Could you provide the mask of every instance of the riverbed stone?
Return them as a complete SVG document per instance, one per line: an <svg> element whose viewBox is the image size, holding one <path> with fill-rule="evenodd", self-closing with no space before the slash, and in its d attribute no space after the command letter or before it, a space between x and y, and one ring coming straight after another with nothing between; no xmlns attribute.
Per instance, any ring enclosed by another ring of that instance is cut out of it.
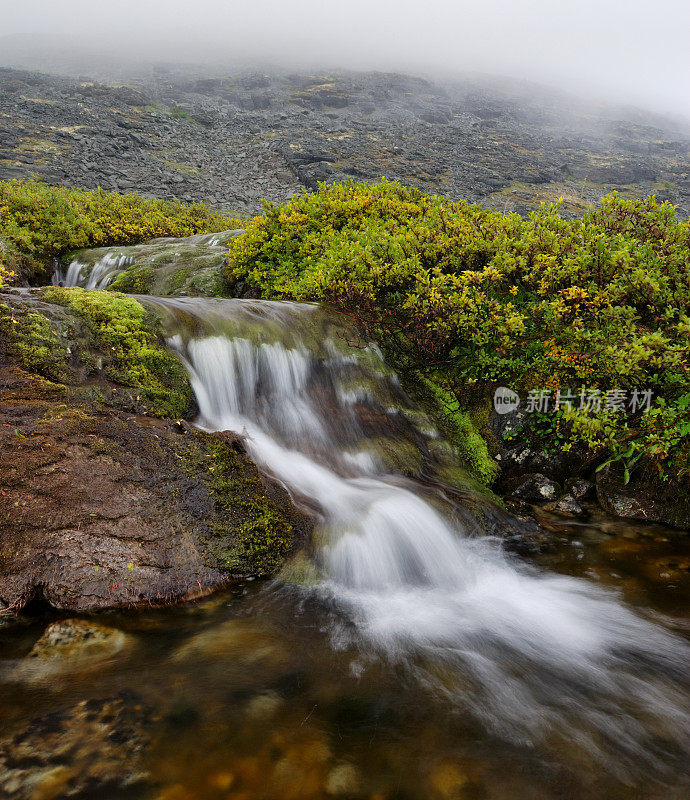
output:
<svg viewBox="0 0 690 800"><path fill-rule="evenodd" d="M78 655L100 654L105 653L111 654L121 651L127 639L125 632L90 621L78 619L65 619L50 624L31 649L28 658L41 660Z"/></svg>
<svg viewBox="0 0 690 800"><path fill-rule="evenodd" d="M460 766L449 761L444 761L434 766L429 776L429 782L436 795L446 800L459 800L463 789L468 782L468 778Z"/></svg>
<svg viewBox="0 0 690 800"><path fill-rule="evenodd" d="M285 660L285 655L275 640L263 632L252 622L245 620L230 620L212 626L192 636L173 653L172 660L176 662L233 658L249 663L281 665Z"/></svg>
<svg viewBox="0 0 690 800"><path fill-rule="evenodd" d="M361 784L361 777L357 768L353 765L349 763L342 763L335 766L327 775L325 786L326 793L335 797L346 797L355 795L359 792Z"/></svg>
<svg viewBox="0 0 690 800"><path fill-rule="evenodd" d="M150 712L136 696L125 693L110 697L89 699L34 719L27 725L0 739L0 795L15 800L48 800L65 797L120 796L136 787L143 788L149 783L149 776L142 759L149 737Z"/></svg>
<svg viewBox="0 0 690 800"><path fill-rule="evenodd" d="M560 495L560 489L557 483L541 473L533 473L525 476L513 492L514 496L521 499L532 502L541 502L554 500Z"/></svg>
<svg viewBox="0 0 690 800"><path fill-rule="evenodd" d="M124 650L132 645L132 640L122 631L89 621L77 619L65 619L50 624L34 645L26 657L22 659L10 676L11 679L35 682L55 679L58 675L87 669L93 669L101 662L106 662L116 657Z"/></svg>

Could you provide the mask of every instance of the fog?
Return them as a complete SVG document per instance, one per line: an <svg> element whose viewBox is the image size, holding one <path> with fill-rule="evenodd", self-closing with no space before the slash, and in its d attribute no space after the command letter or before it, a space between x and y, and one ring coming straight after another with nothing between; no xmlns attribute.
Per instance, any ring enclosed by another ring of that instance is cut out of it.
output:
<svg viewBox="0 0 690 800"><path fill-rule="evenodd" d="M110 58L216 63L263 62L287 67L381 69L451 77L459 73L480 72L539 82L594 98L634 104L687 117L690 106L690 3L686 0L533 0L361 0L250 0L241 3L223 0L118 0L105 6L90 0L0 0L0 65L13 66L19 54L45 52L45 38L76 54L98 53Z"/></svg>

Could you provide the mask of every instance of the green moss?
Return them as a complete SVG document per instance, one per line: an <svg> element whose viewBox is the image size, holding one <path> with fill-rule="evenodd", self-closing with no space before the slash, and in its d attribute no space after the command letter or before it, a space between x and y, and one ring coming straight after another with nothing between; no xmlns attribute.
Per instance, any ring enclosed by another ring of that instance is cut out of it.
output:
<svg viewBox="0 0 690 800"><path fill-rule="evenodd" d="M143 410L161 417L179 417L188 410L191 399L191 390L186 372L177 358L158 344L156 319L134 299L119 293L99 291L88 291L78 288L49 287L43 290L43 296L50 302L67 306L77 313L84 325L93 346L103 354L102 369L109 378L136 391L138 401L144 404Z"/></svg>
<svg viewBox="0 0 690 800"><path fill-rule="evenodd" d="M121 450L119 446L114 442L97 436L88 439L88 444L95 455L106 455L111 456L120 454Z"/></svg>
<svg viewBox="0 0 690 800"><path fill-rule="evenodd" d="M458 401L453 395L437 383L428 379L423 381L436 401L437 409L433 416L441 423L441 427L456 448L463 462L470 470L484 485L489 486L498 475L499 467L497 463L491 456L487 442L477 428L470 413L460 408Z"/></svg>
<svg viewBox="0 0 690 800"><path fill-rule="evenodd" d="M173 105L170 109L170 116L177 119L184 119L190 121L194 121L190 114L182 108Z"/></svg>
<svg viewBox="0 0 690 800"><path fill-rule="evenodd" d="M167 160L163 163L170 169L172 169L178 172L193 177L197 177L202 173L198 166L170 160Z"/></svg>
<svg viewBox="0 0 690 800"><path fill-rule="evenodd" d="M194 272L194 267L181 267L170 276L168 284L170 293L174 294L182 290Z"/></svg>
<svg viewBox="0 0 690 800"><path fill-rule="evenodd" d="M131 294L148 294L160 296L171 296L180 294L223 297L225 293L224 280L220 270L225 258L221 255L209 258L195 248L181 253L167 252L153 258L142 255L142 259L146 259L146 263L135 263L117 276L106 290Z"/></svg>
<svg viewBox="0 0 690 800"><path fill-rule="evenodd" d="M380 437L368 441L368 446L372 448L385 467L386 471L410 477L419 477L424 464L424 460L421 450L411 442L403 440L394 440L384 437Z"/></svg>
<svg viewBox="0 0 690 800"><path fill-rule="evenodd" d="M68 363L69 355L66 345L46 317L25 307L12 307L0 302L0 333L7 344L9 350L27 370L38 373L53 380L64 382L68 375Z"/></svg>
<svg viewBox="0 0 690 800"><path fill-rule="evenodd" d="M49 407L38 422L49 422L62 421L66 419L70 420L89 421L95 419L88 414L81 408L62 403Z"/></svg>
<svg viewBox="0 0 690 800"><path fill-rule="evenodd" d="M227 297L228 293L225 280L219 269L213 268L199 270L192 278L189 285L191 290L196 294L212 297Z"/></svg>
<svg viewBox="0 0 690 800"><path fill-rule="evenodd" d="M231 444L210 434L195 431L195 436L203 442L205 454L199 456L200 463L193 465L194 469L202 468L208 477L210 490L220 522L208 522L218 538L209 545L210 555L223 563L228 571L240 570L257 574L271 574L282 564L289 550L293 536L293 530L280 507L268 497L258 472Z"/></svg>
<svg viewBox="0 0 690 800"><path fill-rule="evenodd" d="M134 264L116 276L108 288L108 291L112 291L133 294L149 294L155 278L154 272L151 268L141 266Z"/></svg>
<svg viewBox="0 0 690 800"><path fill-rule="evenodd" d="M492 404L489 398L484 399L468 408L467 412L473 425L477 431L482 437L486 443L489 454L494 458L500 451L499 443L494 434L490 429L488 425L492 409Z"/></svg>

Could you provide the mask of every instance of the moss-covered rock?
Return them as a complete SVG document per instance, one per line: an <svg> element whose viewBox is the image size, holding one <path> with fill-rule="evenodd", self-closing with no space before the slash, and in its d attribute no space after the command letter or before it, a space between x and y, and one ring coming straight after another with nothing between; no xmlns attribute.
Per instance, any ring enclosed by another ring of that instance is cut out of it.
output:
<svg viewBox="0 0 690 800"><path fill-rule="evenodd" d="M396 440L390 437L382 436L367 441L367 448L381 464L387 472L412 477L420 477L424 465L424 456L421 450L413 442L404 440Z"/></svg>
<svg viewBox="0 0 690 800"><path fill-rule="evenodd" d="M290 549L293 538L293 527L286 512L290 507L286 492L276 485L272 485L273 498L268 495L258 471L248 469L241 439L231 434L210 434L198 431L194 434L203 445L198 458L189 465L189 469L205 471L217 518L208 525L216 536L208 541L209 553L222 569L230 571L239 569L261 575L273 573L283 562ZM276 499L279 495L282 502L279 506Z"/></svg>
<svg viewBox="0 0 690 800"><path fill-rule="evenodd" d="M227 294L228 285L224 275L226 267L227 247L230 240L242 232L230 230L212 234L197 235L184 238L170 238L156 239L142 244L124 247L107 247L73 252L63 257L63 266L58 278L70 285L77 284L91 289L99 288L132 294L148 294L156 296L210 296L219 297Z"/></svg>
<svg viewBox="0 0 690 800"><path fill-rule="evenodd" d="M444 479L449 482L452 475L458 476L465 475L467 480L474 481L485 487L491 486L499 472L499 466L492 454L488 440L480 426L480 419L470 406L467 410L461 406L457 399L437 382L429 379L419 380L413 375L403 372L402 377L406 390L422 410L413 421L418 428L433 427L441 434L441 438L433 438L429 441L428 446L438 466L444 473Z"/></svg>
<svg viewBox="0 0 690 800"><path fill-rule="evenodd" d="M181 417L191 408L192 394L186 371L178 359L165 348L160 334L158 319L134 299L117 293L90 292L77 288L48 287L30 292L6 293L0 303L0 333L10 351L25 368L52 380L82 389L92 396L99 396L111 405L163 417Z"/></svg>
<svg viewBox="0 0 690 800"><path fill-rule="evenodd" d="M63 339L55 330L55 323L43 314L32 310L22 303L9 305L4 302L0 302L0 334L10 350L27 369L38 372L47 377L62 381L68 378L69 353Z"/></svg>

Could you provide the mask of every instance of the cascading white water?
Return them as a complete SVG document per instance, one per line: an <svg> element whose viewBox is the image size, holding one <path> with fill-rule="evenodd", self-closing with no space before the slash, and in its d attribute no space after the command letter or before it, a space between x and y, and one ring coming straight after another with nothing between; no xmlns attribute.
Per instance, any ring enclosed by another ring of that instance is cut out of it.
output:
<svg viewBox="0 0 690 800"><path fill-rule="evenodd" d="M109 253L96 261L92 266L83 263L76 259L71 262L65 274L60 270L56 271L53 277L53 283L63 285L67 287L81 287L91 290L101 290L106 288L114 279L120 273L133 263L132 257L120 254Z"/></svg>
<svg viewBox="0 0 690 800"><path fill-rule="evenodd" d="M151 270L157 271L159 276L167 274L175 277L180 269L188 269L193 264L199 269L219 267L227 251L226 243L242 231L231 230L208 234L197 234L183 238L164 237L150 240L142 244L123 246L115 249L103 248L78 252L65 271L58 260L52 278L53 284L99 290L106 289L117 276L135 263L149 274Z"/></svg>
<svg viewBox="0 0 690 800"><path fill-rule="evenodd" d="M311 306L243 301L160 300L153 304L169 320L171 343L188 367L200 408L199 425L211 430L231 430L246 436L249 452L256 462L324 514L317 555L324 579L314 591L334 602L348 620L335 637L399 662L432 689L481 720L492 732L523 743L570 743L622 773L642 764L659 766L672 756L688 758L689 718L683 674L689 663L687 647L680 639L628 609L619 599L584 580L539 573L509 559L494 542L468 536L453 514L450 504L430 497L428 487L385 472L363 433L374 402L369 384L377 380L385 394L394 383L374 349L348 348L340 337L321 338L310 327L319 311ZM357 372L357 365L366 359L367 370Z"/></svg>

